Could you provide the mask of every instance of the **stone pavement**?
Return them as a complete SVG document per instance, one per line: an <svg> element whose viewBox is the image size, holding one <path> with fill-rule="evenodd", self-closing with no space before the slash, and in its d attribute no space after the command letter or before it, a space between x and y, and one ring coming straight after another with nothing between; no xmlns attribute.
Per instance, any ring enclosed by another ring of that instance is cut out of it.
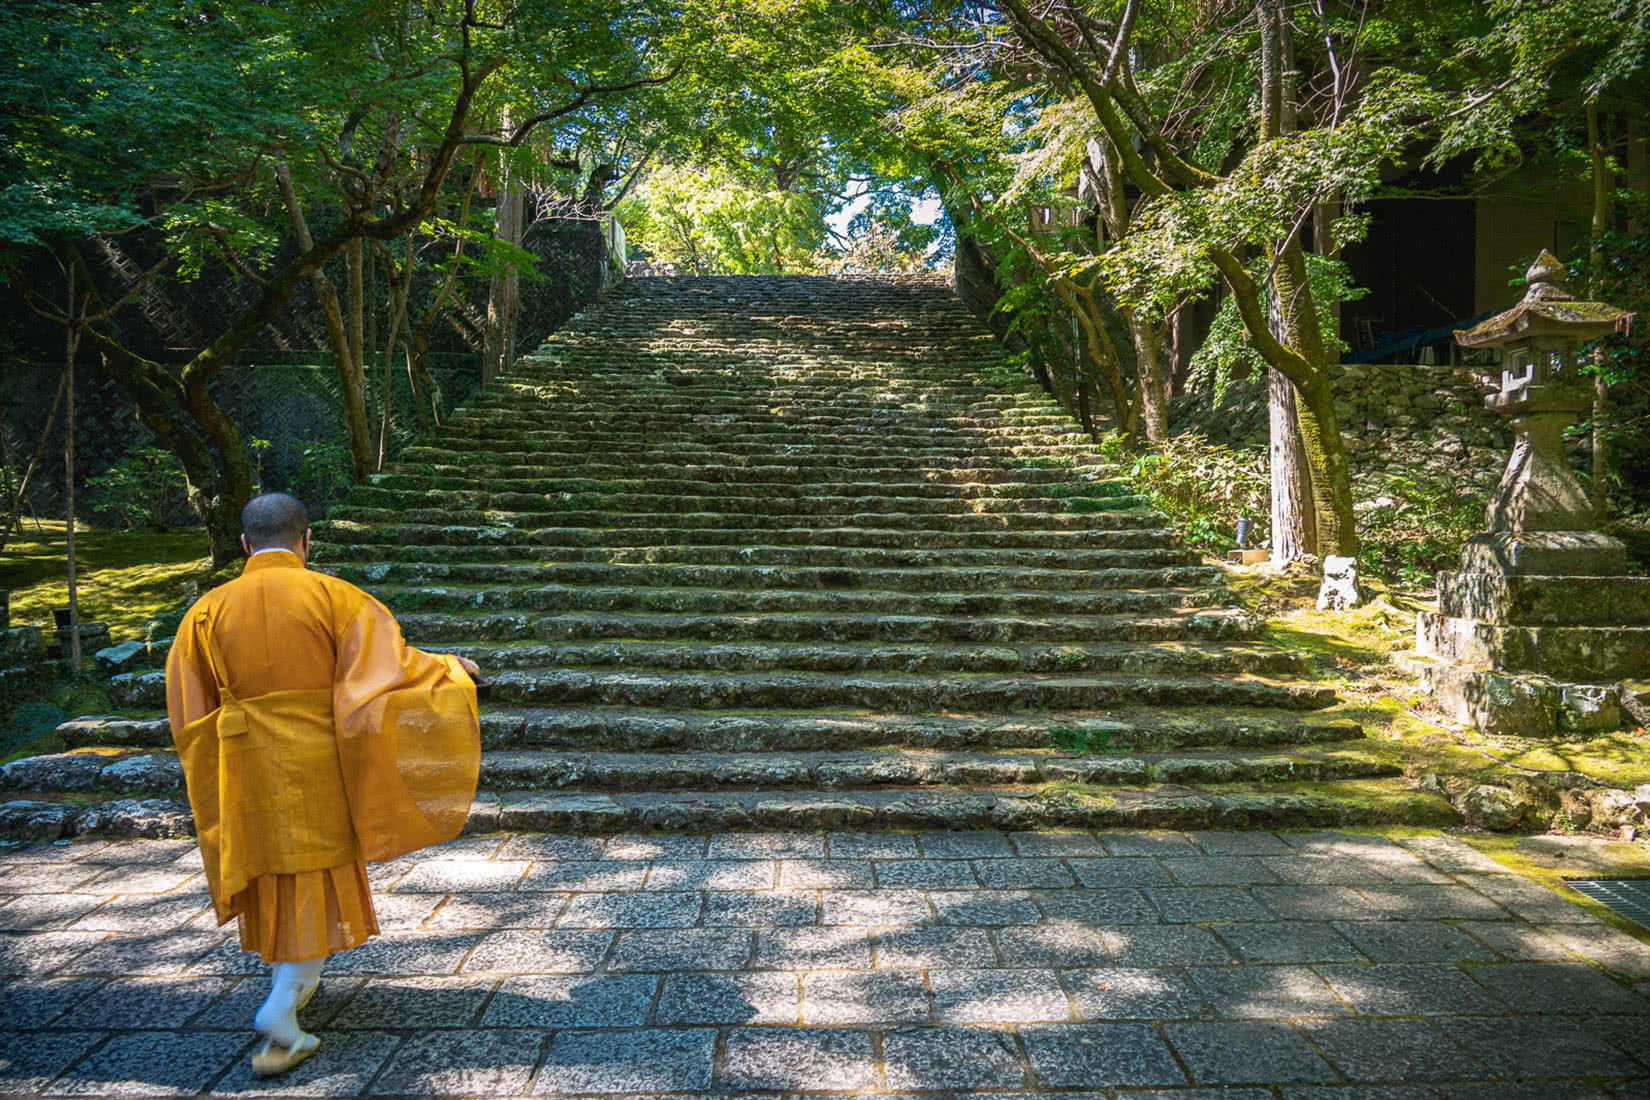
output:
<svg viewBox="0 0 1650 1100"><path fill-rule="evenodd" d="M211 921L197 852L188 841L95 841L0 849L0 1093L75 1095L488 1096L835 1093L1250 1100L1650 1097L1650 948L1447 837L1389 839L1342 833L1014 833L473 836L373 870L384 937L335 959L305 1021L323 1037L319 1054L285 1079L261 1084L249 1076L250 1015L266 989L265 969Z"/></svg>

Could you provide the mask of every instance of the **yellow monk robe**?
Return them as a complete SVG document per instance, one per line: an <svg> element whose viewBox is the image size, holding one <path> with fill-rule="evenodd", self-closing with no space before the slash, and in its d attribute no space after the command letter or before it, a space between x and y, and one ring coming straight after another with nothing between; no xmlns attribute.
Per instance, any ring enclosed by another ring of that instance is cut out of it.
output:
<svg viewBox="0 0 1650 1100"><path fill-rule="evenodd" d="M240 577L208 593L188 610L166 665L168 708L219 923L238 916L242 946L270 961L302 961L358 945L378 931L363 861L385 860L458 836L473 799L480 771L476 686L454 657L409 648L389 610L354 585L306 569L293 552L269 551L251 556Z"/></svg>

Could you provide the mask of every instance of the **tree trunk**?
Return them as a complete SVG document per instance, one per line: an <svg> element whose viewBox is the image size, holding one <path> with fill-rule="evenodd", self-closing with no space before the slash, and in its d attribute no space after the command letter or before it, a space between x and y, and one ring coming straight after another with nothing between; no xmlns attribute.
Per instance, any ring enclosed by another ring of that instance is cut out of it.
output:
<svg viewBox="0 0 1650 1100"><path fill-rule="evenodd" d="M1167 388L1160 354L1163 330L1141 318L1135 310L1127 310L1126 317L1136 351L1141 419L1147 440L1161 443L1168 439L1167 414Z"/></svg>
<svg viewBox="0 0 1650 1100"><path fill-rule="evenodd" d="M1597 105L1588 104L1586 112L1593 190L1591 265L1594 273L1601 273L1604 259L1598 244L1599 236L1609 229L1613 211L1614 175L1610 168L1603 138ZM1601 525L1609 518L1608 488L1609 476L1607 441L1608 387L1602 372L1594 375L1591 441L1591 500L1594 522ZM1602 355L1595 351L1595 367L1603 369Z"/></svg>
<svg viewBox="0 0 1650 1100"><path fill-rule="evenodd" d="M5 527L0 532L0 550L3 550L12 533L18 529L25 504L25 495L42 460L60 406L69 382L69 375L66 370L62 377L36 448L18 486Z"/></svg>
<svg viewBox="0 0 1650 1100"><path fill-rule="evenodd" d="M1269 451L1271 490L1271 560L1280 565L1317 554L1314 498L1296 410L1296 392L1289 380L1278 370L1268 367L1267 372L1270 422Z"/></svg>
<svg viewBox="0 0 1650 1100"><path fill-rule="evenodd" d="M483 385L511 368L514 356L516 314L519 297L519 277L513 267L505 275L490 280L487 313L486 347L482 365L482 379ZM497 200L495 236L511 244L519 246L522 238L523 194L518 190L508 163L504 161L501 165Z"/></svg>

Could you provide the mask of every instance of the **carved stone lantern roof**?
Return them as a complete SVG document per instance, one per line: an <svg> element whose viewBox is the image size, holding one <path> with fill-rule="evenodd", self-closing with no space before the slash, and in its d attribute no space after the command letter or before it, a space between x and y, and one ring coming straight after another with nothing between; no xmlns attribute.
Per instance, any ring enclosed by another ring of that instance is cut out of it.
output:
<svg viewBox="0 0 1650 1100"><path fill-rule="evenodd" d="M1577 300L1565 287L1566 269L1549 251L1543 250L1525 276L1527 292L1517 305L1467 330L1456 330L1455 338L1462 347L1501 347L1515 342L1551 339L1579 342L1595 339L1614 331L1623 311L1606 303Z"/></svg>

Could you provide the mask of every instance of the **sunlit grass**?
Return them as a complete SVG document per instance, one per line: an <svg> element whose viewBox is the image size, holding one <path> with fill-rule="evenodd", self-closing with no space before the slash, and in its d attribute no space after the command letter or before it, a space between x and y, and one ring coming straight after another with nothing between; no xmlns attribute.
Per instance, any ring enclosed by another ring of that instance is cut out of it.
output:
<svg viewBox="0 0 1650 1100"><path fill-rule="evenodd" d="M81 621L107 623L116 641L142 638L145 620L174 608L186 598L189 583L203 584L211 569L205 533L199 527L163 534L76 528L76 551ZM62 521L45 521L38 530L32 519L24 522L24 530L8 542L0 558L0 588L9 589L12 625L35 625L52 628L52 609L67 605L66 526Z"/></svg>

